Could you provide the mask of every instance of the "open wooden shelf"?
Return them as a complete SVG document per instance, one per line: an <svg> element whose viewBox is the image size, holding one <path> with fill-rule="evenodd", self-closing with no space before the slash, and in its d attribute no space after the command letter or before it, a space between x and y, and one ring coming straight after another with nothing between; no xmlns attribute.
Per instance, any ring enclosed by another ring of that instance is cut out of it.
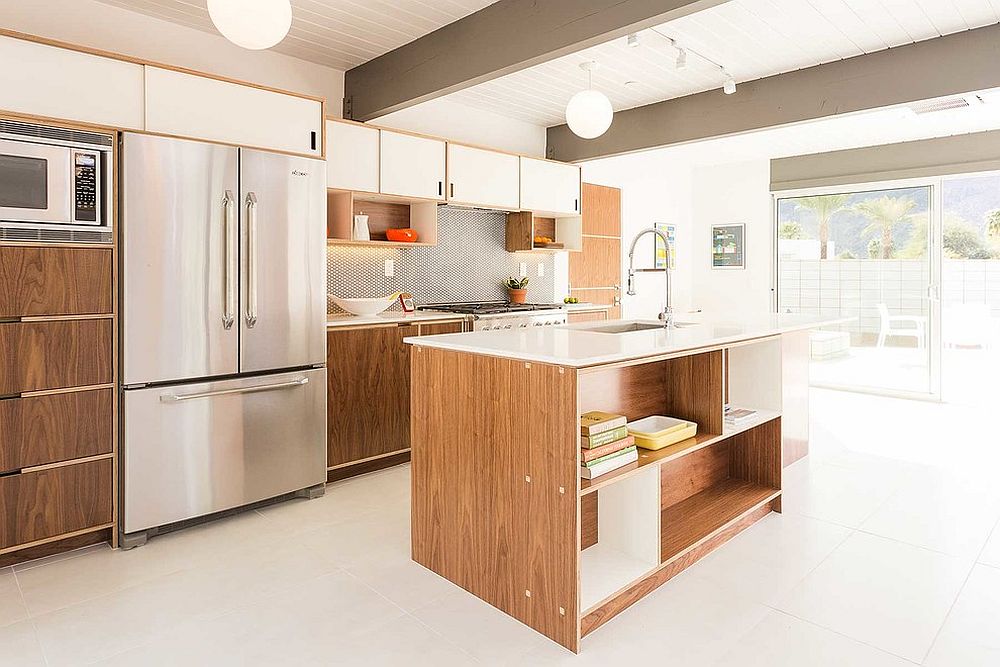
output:
<svg viewBox="0 0 1000 667"><path fill-rule="evenodd" d="M780 495L780 490L740 479L729 478L662 510L661 517L661 560L665 562L700 542L707 536L759 505Z"/></svg>
<svg viewBox="0 0 1000 667"><path fill-rule="evenodd" d="M505 247L508 252L541 251L555 252L559 251L582 252L582 217L578 216L558 218L540 217L529 211L516 211L507 213ZM537 244L534 239L536 235L552 238L554 242L546 244Z"/></svg>
<svg viewBox="0 0 1000 667"><path fill-rule="evenodd" d="M399 242L383 240L371 240L367 241L347 239L327 238L327 245L363 246L372 247L431 247L437 245L433 243L415 242Z"/></svg>
<svg viewBox="0 0 1000 667"><path fill-rule="evenodd" d="M383 246L387 247L432 246L437 245L437 202L420 200L409 201L394 197L327 189L327 245ZM368 224L371 240L354 240L353 235L354 216L363 213L369 217ZM390 241L385 237L388 229L414 229L418 236L417 241L411 243Z"/></svg>

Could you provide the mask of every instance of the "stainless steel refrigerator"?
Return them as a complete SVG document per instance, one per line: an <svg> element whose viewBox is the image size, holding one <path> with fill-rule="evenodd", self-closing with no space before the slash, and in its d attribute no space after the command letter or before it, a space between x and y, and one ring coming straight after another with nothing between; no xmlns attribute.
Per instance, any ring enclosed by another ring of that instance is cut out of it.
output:
<svg viewBox="0 0 1000 667"><path fill-rule="evenodd" d="M160 527L323 484L326 478L325 261L326 178L324 161L199 142L127 133L123 136L121 193L123 489L122 535L125 546L140 544Z"/></svg>

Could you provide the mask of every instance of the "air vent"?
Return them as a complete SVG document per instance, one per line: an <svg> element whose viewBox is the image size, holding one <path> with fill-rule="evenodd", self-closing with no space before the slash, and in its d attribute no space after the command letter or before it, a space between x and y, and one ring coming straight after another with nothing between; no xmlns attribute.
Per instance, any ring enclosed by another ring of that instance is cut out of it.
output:
<svg viewBox="0 0 1000 667"><path fill-rule="evenodd" d="M112 233L108 230L81 230L48 228L44 229L23 227L0 227L0 241L27 241L59 243L95 243L108 244L112 243Z"/></svg>
<svg viewBox="0 0 1000 667"><path fill-rule="evenodd" d="M104 147L113 147L113 136L64 128L37 125L8 120L0 120L0 133L24 137L86 144Z"/></svg>
<svg viewBox="0 0 1000 667"><path fill-rule="evenodd" d="M968 108L974 103L980 104L984 101L978 96L974 95L969 98L965 97L954 97L931 100L919 102L909 105L909 109L915 114L919 115L957 109Z"/></svg>

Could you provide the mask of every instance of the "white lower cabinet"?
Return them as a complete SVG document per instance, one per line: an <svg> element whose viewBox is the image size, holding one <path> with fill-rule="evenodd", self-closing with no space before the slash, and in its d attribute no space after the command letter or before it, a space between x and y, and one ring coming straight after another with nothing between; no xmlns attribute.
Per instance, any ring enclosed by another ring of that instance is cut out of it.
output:
<svg viewBox="0 0 1000 667"><path fill-rule="evenodd" d="M141 129L143 125L143 65L0 35L0 110L127 129Z"/></svg>
<svg viewBox="0 0 1000 667"><path fill-rule="evenodd" d="M517 210L519 206L519 159L517 155L507 154L448 142L448 200L452 203L502 209Z"/></svg>
<svg viewBox="0 0 1000 667"><path fill-rule="evenodd" d="M145 66L145 130L153 132L294 153L319 156L322 152L323 115L320 101L151 66Z"/></svg>
<svg viewBox="0 0 1000 667"><path fill-rule="evenodd" d="M446 169L446 141L382 129L380 133L381 154L380 159L380 192L387 195L445 201L444 189Z"/></svg>
<svg viewBox="0 0 1000 667"><path fill-rule="evenodd" d="M521 156L520 161L520 209L553 216L570 216L579 215L581 211L581 168L575 165Z"/></svg>

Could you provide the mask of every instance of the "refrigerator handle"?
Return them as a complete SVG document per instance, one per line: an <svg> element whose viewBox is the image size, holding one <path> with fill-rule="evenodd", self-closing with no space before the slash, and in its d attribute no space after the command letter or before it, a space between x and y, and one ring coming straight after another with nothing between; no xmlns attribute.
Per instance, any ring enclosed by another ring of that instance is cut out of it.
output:
<svg viewBox="0 0 1000 667"><path fill-rule="evenodd" d="M248 291L247 296L246 323L249 328L253 328L257 321L257 278L256 271L257 249L256 229L257 223L257 195L253 192L249 192L247 196L248 244L248 253L246 266Z"/></svg>
<svg viewBox="0 0 1000 667"><path fill-rule="evenodd" d="M224 280L224 306L223 319L224 329L229 330L233 326L235 317L235 291L232 278L232 268L235 261L234 251L235 235L234 225L235 219L234 209L235 201L231 190L226 190L223 200L224 210L224 233L225 255Z"/></svg>
<svg viewBox="0 0 1000 667"><path fill-rule="evenodd" d="M160 402L174 403L183 401L235 394L257 393L297 387L305 385L309 383L309 378L302 377L294 380L267 385L202 392L183 395L170 394L160 396Z"/></svg>

